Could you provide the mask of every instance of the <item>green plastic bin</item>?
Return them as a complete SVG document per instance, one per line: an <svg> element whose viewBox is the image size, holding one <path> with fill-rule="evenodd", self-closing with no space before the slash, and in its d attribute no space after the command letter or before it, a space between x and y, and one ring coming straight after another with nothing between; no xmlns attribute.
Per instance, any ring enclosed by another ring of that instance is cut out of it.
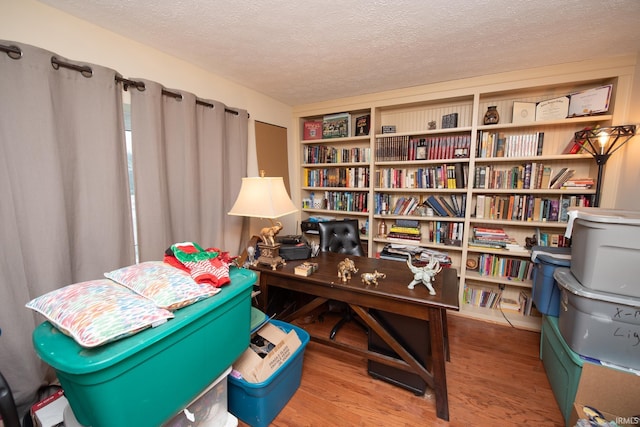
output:
<svg viewBox="0 0 640 427"><path fill-rule="evenodd" d="M229 367L250 344L251 294L257 276L254 271L232 267L230 273L231 282L216 295L176 311L175 318L155 328L148 329L130 337L92 349L82 348L71 338L63 334L47 321L35 328L33 335L34 348L40 358L54 368L77 421L83 425L95 427L131 426L142 427L158 427L186 406Z"/></svg>
<svg viewBox="0 0 640 427"><path fill-rule="evenodd" d="M571 350L561 335L558 326L558 317L545 315L542 322L540 355L550 384L555 397L564 418L566 424L568 424L576 394L582 371L583 361L578 354Z"/></svg>

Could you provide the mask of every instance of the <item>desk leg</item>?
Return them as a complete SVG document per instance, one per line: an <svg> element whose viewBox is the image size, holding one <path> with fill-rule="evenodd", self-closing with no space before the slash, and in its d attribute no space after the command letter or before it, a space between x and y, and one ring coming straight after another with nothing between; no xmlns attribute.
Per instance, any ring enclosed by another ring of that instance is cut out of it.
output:
<svg viewBox="0 0 640 427"><path fill-rule="evenodd" d="M429 308L429 328L431 347L432 365L432 372L434 380L434 387L436 403L436 413L439 418L449 421L448 394L446 380L446 365L447 351L444 333L446 311L443 309Z"/></svg>
<svg viewBox="0 0 640 427"><path fill-rule="evenodd" d="M260 293L258 296L258 301L260 308L264 313L268 315L267 311L268 297L268 292L267 275L258 273L259 275L259 283Z"/></svg>

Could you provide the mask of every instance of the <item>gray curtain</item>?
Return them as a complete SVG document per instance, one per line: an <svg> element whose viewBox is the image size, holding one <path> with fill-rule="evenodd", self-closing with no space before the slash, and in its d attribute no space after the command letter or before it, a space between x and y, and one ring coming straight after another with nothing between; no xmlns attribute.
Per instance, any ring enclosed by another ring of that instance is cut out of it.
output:
<svg viewBox="0 0 640 427"><path fill-rule="evenodd" d="M51 59L54 53L19 43L0 40L1 45L17 45L22 51L21 59L13 59L0 51L0 242L0 370L10 384L18 404L31 403L37 389L44 380L46 368L35 354L31 340L32 330L44 319L24 307L29 300L64 285L101 277L104 272L134 262L133 239L123 123L122 93L113 70L89 64L93 72L89 79L79 72L68 68L53 69Z"/></svg>
<svg viewBox="0 0 640 427"><path fill-rule="evenodd" d="M238 114L227 112L224 104L210 100L197 100L193 94L172 89L167 91L181 96L170 95L159 83L135 78L145 83L145 90L141 91L131 88L131 119L136 220L140 261L161 260L166 249L175 242L194 241L205 247L216 247L235 255L239 253L244 223L243 219L227 215L239 191L242 177L247 176L248 114L243 110L236 110Z"/></svg>

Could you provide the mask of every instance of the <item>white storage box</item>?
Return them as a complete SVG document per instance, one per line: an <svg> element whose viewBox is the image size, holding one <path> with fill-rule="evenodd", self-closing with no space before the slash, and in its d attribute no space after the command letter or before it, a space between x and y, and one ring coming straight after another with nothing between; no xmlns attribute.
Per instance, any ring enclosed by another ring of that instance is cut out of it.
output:
<svg viewBox="0 0 640 427"><path fill-rule="evenodd" d="M569 222L567 229L566 236L572 239L572 255L571 270L574 275L583 286L590 289L640 298L640 212L594 208L578 208L569 212Z"/></svg>
<svg viewBox="0 0 640 427"><path fill-rule="evenodd" d="M569 268L557 268L553 275L561 290L558 326L561 334L571 349L580 355L617 365L634 369L640 369L640 298L636 298L603 292L595 291L586 288L580 284Z"/></svg>
<svg viewBox="0 0 640 427"><path fill-rule="evenodd" d="M228 407L228 395L227 380L228 376L231 371L231 366L184 409L168 422L164 424L164 427L189 427L195 425L202 427L226 427L229 418Z"/></svg>

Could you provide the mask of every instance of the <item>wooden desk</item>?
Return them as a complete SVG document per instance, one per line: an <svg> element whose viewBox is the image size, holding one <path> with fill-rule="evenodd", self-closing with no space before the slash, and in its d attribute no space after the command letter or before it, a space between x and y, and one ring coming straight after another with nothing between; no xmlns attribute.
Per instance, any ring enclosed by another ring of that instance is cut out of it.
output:
<svg viewBox="0 0 640 427"><path fill-rule="evenodd" d="M290 261L274 270L269 267L258 266L253 268L260 272L260 289L259 302L262 309L266 310L269 287L273 286L316 296L313 300L282 320L289 322L294 319L306 315L330 299L348 303L355 313L391 347L402 359L394 358L351 345L331 340L327 337L311 335L313 340L334 347L398 368L417 373L434 390L436 401L436 414L440 418L448 421L449 417L445 364L449 354L445 335L446 325L446 310L459 310L457 273L455 269L444 269L436 277L434 285L436 295L430 295L426 286L418 285L412 290L407 288L413 277L406 264L401 262L331 253L322 253L317 257L310 260L319 264L319 271L308 277L294 275L294 267L304 261ZM371 308L428 321L429 325L430 359L426 367L421 364L376 321L367 311ZM347 257L353 259L359 271L347 284L339 281L337 274L337 264ZM360 273L375 271L386 273L386 278L379 281L378 286L363 284L360 279Z"/></svg>

